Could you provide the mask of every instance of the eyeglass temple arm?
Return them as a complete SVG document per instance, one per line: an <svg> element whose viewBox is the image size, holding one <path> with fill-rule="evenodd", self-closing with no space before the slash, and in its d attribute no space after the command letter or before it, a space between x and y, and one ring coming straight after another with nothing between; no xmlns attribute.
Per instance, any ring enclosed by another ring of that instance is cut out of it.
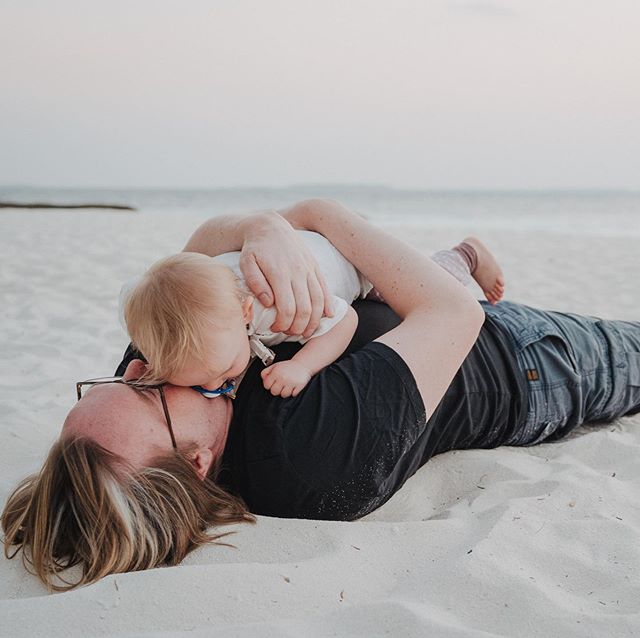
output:
<svg viewBox="0 0 640 638"><path fill-rule="evenodd" d="M174 434L171 420L165 396L164 391L161 386L158 388L160 395L162 404L169 429L170 434L173 448L177 450L177 445Z"/></svg>

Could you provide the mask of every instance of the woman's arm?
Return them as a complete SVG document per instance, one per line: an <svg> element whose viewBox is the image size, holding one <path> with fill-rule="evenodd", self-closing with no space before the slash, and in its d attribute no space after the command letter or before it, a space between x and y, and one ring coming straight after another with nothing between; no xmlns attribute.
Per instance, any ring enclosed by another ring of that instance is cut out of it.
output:
<svg viewBox="0 0 640 638"><path fill-rule="evenodd" d="M275 303L277 311L276 321L270 328L275 332L280 332L308 337L315 332L323 315L332 316L329 293L323 276L310 250L285 220L273 211L262 211L257 213L219 216L204 222L193 234L183 250L187 252L196 252L212 256L234 251L242 251L240 265L249 288L266 308Z"/></svg>
<svg viewBox="0 0 640 638"><path fill-rule="evenodd" d="M482 308L469 292L454 278L417 250L376 227L338 203L327 200L308 200L279 212L296 228L320 232L377 288L391 307L402 319L402 323L396 328L376 339L395 350L411 369L429 415L435 410L461 364L476 340L484 319Z"/></svg>

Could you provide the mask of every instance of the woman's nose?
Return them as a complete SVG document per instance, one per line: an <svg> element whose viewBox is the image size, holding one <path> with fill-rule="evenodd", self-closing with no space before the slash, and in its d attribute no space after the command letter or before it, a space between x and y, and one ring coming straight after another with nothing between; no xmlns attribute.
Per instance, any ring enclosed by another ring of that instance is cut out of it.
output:
<svg viewBox="0 0 640 638"><path fill-rule="evenodd" d="M123 378L124 380L129 381L135 380L139 378L143 375L146 370L146 365L143 360L137 359L133 359L128 365L124 373Z"/></svg>

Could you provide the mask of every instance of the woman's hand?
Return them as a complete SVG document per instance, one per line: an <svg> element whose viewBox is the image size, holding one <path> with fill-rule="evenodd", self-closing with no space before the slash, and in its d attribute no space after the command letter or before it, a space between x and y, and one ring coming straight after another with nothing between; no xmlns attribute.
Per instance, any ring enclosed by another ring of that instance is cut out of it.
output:
<svg viewBox="0 0 640 638"><path fill-rule="evenodd" d="M292 335L303 335L307 338L315 332L323 315L333 316L330 299L324 278L311 252L287 221L274 211L262 211L255 214L218 216L203 223L193 234L183 250L214 256L227 252L241 250L240 266L250 289L265 307L270 307L275 303L277 314L272 330Z"/></svg>
<svg viewBox="0 0 640 638"><path fill-rule="evenodd" d="M259 301L267 308L275 303L277 311L276 321L271 326L272 331L308 337L315 332L323 315L333 316L329 293L323 276L309 248L285 219L275 212L269 212L253 218L246 227L240 261L240 266L248 286Z"/></svg>

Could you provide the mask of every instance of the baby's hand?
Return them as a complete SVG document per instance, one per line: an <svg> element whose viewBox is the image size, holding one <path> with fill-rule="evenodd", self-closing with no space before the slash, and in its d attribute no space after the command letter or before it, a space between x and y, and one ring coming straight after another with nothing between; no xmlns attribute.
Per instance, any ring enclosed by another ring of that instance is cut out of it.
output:
<svg viewBox="0 0 640 638"><path fill-rule="evenodd" d="M280 396L284 398L295 397L306 385L309 381L311 377L310 371L302 364L294 360L288 360L275 363L261 371L261 375L265 389L269 390L274 396Z"/></svg>

